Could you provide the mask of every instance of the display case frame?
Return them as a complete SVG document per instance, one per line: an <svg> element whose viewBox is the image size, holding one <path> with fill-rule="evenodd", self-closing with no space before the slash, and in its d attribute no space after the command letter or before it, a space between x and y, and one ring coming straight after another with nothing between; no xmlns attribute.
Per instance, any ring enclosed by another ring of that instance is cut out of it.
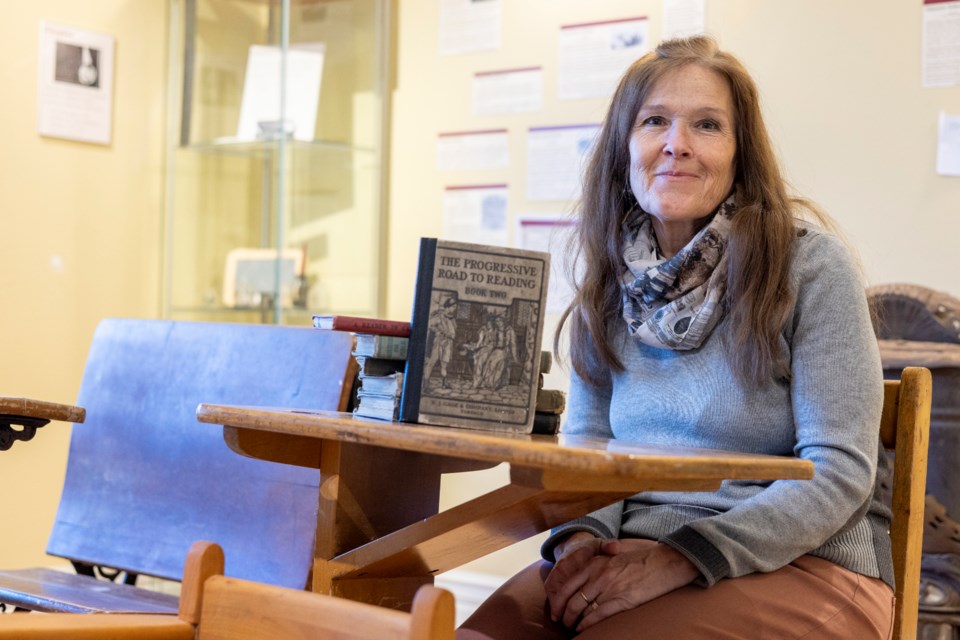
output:
<svg viewBox="0 0 960 640"><path fill-rule="evenodd" d="M162 311L170 319L308 324L314 312L377 316L384 306L386 158L389 112L390 0L168 0L167 133ZM261 264L254 291L245 289L249 284L228 258L239 251L272 251L276 257L272 281L265 287ZM303 255L294 282L285 271L291 250Z"/></svg>

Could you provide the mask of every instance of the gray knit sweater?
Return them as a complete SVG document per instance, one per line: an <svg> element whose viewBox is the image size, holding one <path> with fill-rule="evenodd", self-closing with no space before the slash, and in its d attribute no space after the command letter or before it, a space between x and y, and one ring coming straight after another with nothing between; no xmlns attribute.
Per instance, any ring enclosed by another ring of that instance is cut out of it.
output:
<svg viewBox="0 0 960 640"><path fill-rule="evenodd" d="M565 433L611 437L647 443L710 448L799 457L814 462L814 479L768 482L726 481L716 493L645 492L555 529L542 548L544 559L553 560L553 548L562 536L581 529L600 537L640 537L658 540L679 550L700 569L706 587L725 577L776 570L804 554L815 555L862 574L893 584L888 528L890 515L878 492L879 479L886 480L889 468L879 448L878 429L882 397L882 371L862 283L846 248L837 238L817 230L799 231L791 278L798 298L782 334L781 347L789 356L791 379L771 380L756 390L745 391L738 386L722 343L732 328L724 318L700 349L676 352L644 345L618 329L614 344L626 370L611 373L608 385L596 388L573 374Z"/></svg>

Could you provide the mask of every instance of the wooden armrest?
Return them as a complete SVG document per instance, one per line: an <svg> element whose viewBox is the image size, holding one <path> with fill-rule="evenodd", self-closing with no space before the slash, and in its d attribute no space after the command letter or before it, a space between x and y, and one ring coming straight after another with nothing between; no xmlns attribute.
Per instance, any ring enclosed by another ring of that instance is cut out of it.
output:
<svg viewBox="0 0 960 640"><path fill-rule="evenodd" d="M83 422L85 418L85 408L23 398L0 396L0 451L7 450L17 441L28 441L32 439L38 429L46 425L52 420L58 420L76 422Z"/></svg>
<svg viewBox="0 0 960 640"><path fill-rule="evenodd" d="M194 640L195 627L173 616L145 614L64 614L16 613L4 615L0 627L0 639L21 640L101 640L105 638L120 640L127 638L142 640Z"/></svg>
<svg viewBox="0 0 960 640"><path fill-rule="evenodd" d="M0 414L79 423L85 422L85 409L81 407L19 397L0 396Z"/></svg>

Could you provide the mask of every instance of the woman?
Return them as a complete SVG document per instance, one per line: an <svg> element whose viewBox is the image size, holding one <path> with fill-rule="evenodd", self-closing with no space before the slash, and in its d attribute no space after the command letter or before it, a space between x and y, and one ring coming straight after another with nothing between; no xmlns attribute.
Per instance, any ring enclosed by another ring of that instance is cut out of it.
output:
<svg viewBox="0 0 960 640"><path fill-rule="evenodd" d="M789 197L762 120L756 86L742 65L707 37L667 41L631 66L616 91L586 176L577 241L584 267L574 301L560 325L569 322L573 371L565 432L646 442L803 457L815 463L815 478L809 481L727 482L715 493L643 493L555 529L542 548L544 560L507 581L463 626L462 637L521 638L887 638L892 630L892 566L887 531L889 515L879 496L877 478L889 471L877 448L882 391L881 368L859 273L842 242L820 228L796 218L805 211L824 221L811 205Z"/></svg>

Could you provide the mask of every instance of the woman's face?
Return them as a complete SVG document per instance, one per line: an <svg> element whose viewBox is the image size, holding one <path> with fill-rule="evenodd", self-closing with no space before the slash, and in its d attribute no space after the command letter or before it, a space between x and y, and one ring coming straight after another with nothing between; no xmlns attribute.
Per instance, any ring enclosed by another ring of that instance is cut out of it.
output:
<svg viewBox="0 0 960 640"><path fill-rule="evenodd" d="M736 136L734 107L730 89L723 76L702 66L691 64L669 73L655 83L640 108L629 143L630 161L630 187L642 209L654 217L654 229L662 247L665 240L681 247L704 225L706 219L731 192L735 173Z"/></svg>

